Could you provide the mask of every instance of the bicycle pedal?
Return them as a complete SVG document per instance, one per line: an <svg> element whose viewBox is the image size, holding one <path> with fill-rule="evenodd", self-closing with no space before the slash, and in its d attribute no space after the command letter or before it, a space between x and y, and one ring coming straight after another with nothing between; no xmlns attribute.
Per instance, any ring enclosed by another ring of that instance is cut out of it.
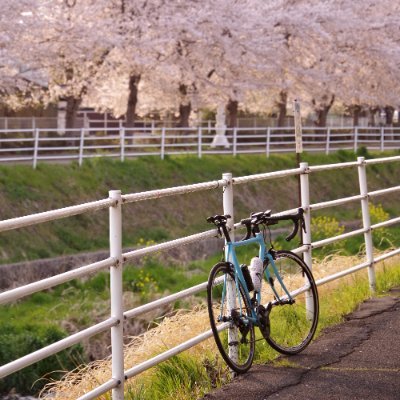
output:
<svg viewBox="0 0 400 400"><path fill-rule="evenodd" d="M258 308L257 312L259 323L259 328L262 334L265 339L269 338L270 334L270 322L269 315L273 306L270 302L265 308L263 305L259 305Z"/></svg>
<svg viewBox="0 0 400 400"><path fill-rule="evenodd" d="M277 304L282 305L293 305L295 303L295 299L288 299L286 300L282 300Z"/></svg>
<svg viewBox="0 0 400 400"><path fill-rule="evenodd" d="M249 342L245 336L244 336L240 339L240 343L243 344L248 344Z"/></svg>

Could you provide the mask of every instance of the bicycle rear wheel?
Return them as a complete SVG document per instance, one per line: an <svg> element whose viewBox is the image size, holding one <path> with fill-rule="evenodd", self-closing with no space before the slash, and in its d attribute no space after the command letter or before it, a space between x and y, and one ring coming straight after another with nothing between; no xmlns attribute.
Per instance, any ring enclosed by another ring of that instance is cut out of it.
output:
<svg viewBox="0 0 400 400"><path fill-rule="evenodd" d="M300 257L288 251L276 251L274 258L274 262L281 280L294 301L291 305L288 299L287 294L274 272L271 264L268 259L265 269L265 272L267 268L270 276L270 285L274 288L280 298L278 300L269 285L267 285L267 294L263 293L263 304L267 296L267 301L272 303L272 308L269 315L270 327L270 333L265 338L270 345L276 350L281 353L290 355L298 353L304 349L311 341L315 333L318 321L319 309L319 305L317 288L313 277L308 267Z"/></svg>
<svg viewBox="0 0 400 400"><path fill-rule="evenodd" d="M244 289L240 283L236 286L232 264L222 262L215 265L210 272L207 289L207 302L211 328L213 332L216 344L223 358L229 367L234 371L238 373L244 373L250 368L254 357L255 339L254 326L248 318L251 314L251 310L250 305L246 298Z"/></svg>

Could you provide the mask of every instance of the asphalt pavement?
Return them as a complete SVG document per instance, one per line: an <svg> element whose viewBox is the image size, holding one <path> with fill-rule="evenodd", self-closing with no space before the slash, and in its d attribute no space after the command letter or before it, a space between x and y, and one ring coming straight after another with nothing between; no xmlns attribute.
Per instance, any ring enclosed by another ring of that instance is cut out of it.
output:
<svg viewBox="0 0 400 400"><path fill-rule="evenodd" d="M341 399L362 400L400 400L400 289L394 289L387 296L371 299L363 303L358 310L347 316L345 322L327 329L318 339L313 342L300 354L288 357L280 357L289 367L280 367L270 364L253 366L247 373L236 378L229 384L206 395L203 400L223 400L259 400L274 399L285 400L302 399L335 400Z"/></svg>

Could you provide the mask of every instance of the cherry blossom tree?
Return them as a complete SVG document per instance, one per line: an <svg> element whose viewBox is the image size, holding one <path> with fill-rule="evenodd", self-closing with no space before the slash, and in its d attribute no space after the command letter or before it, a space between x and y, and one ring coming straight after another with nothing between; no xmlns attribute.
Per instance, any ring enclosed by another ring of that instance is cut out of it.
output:
<svg viewBox="0 0 400 400"><path fill-rule="evenodd" d="M135 114L153 110L174 112L179 115L179 125L188 125L191 111L205 106L217 108L221 103L226 104L233 127L239 107L263 112L276 108L281 125L286 113L286 105L296 96L316 114L316 125L326 125L326 117L334 102L343 104L352 110L356 119L361 107L374 108L381 106L389 108L397 106L397 74L399 62L399 5L392 1L308 0L213 0L153 0L24 0L11 4L3 0L0 4L2 31L0 35L0 84L2 93L19 86L26 92L20 71L27 70L45 77L47 89L35 97L51 101L64 97L67 101L70 121L82 102L118 115L126 114L129 125L133 125Z"/></svg>

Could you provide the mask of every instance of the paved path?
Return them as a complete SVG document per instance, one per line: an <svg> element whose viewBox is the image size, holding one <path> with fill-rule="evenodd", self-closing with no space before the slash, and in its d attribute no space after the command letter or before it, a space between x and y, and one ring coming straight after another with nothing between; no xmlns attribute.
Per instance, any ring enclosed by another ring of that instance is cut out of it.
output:
<svg viewBox="0 0 400 400"><path fill-rule="evenodd" d="M205 400L216 399L220 400L249 399L255 400L276 399L283 400L302 399L335 400L339 399L358 400L400 400L400 289L392 291L388 297L371 299L362 304L359 310L349 315L344 323L328 329L301 354L286 358L292 367L278 367L270 365L253 366L248 373L237 378L230 384L205 396Z"/></svg>

